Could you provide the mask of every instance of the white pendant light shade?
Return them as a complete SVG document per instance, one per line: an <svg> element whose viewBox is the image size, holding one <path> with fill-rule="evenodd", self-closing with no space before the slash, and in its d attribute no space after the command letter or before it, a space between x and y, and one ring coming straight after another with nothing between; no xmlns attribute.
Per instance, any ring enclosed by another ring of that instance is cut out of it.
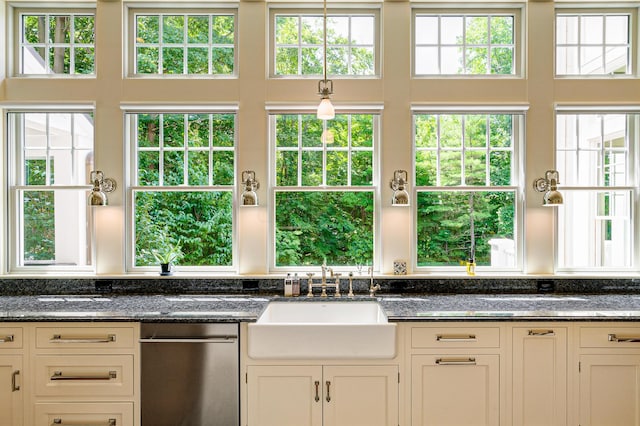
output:
<svg viewBox="0 0 640 426"><path fill-rule="evenodd" d="M334 107L331 102L331 100L327 97L322 99L317 109L317 118L323 120L327 120L334 119L335 115L335 111Z"/></svg>

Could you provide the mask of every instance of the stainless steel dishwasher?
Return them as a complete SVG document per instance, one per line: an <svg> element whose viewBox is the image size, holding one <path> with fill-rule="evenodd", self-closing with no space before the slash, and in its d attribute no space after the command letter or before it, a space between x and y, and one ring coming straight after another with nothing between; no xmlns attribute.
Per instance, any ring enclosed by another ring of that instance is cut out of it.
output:
<svg viewBox="0 0 640 426"><path fill-rule="evenodd" d="M238 323L141 323L141 408L142 426L237 426L239 422L239 362Z"/></svg>

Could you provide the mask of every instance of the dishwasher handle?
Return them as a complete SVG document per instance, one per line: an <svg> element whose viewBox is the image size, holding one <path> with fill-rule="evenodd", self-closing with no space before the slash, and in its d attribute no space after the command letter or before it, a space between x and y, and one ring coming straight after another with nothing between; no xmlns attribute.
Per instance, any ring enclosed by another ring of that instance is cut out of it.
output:
<svg viewBox="0 0 640 426"><path fill-rule="evenodd" d="M226 336L193 337L155 337L143 338L139 339L140 343L235 343L239 337L231 334Z"/></svg>

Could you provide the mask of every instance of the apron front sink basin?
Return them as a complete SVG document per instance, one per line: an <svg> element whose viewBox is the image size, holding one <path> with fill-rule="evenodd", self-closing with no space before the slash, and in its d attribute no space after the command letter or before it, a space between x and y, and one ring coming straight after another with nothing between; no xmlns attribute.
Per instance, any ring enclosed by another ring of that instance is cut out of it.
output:
<svg viewBox="0 0 640 426"><path fill-rule="evenodd" d="M396 356L396 325L389 323L387 317L378 302L345 302L333 301L325 302L271 302L256 322L248 325L248 353L251 358L264 359L389 359Z"/></svg>

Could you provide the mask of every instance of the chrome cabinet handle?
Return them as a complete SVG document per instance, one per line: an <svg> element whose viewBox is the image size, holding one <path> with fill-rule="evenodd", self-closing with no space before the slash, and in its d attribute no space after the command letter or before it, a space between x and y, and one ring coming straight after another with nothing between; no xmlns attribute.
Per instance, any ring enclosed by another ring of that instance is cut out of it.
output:
<svg viewBox="0 0 640 426"><path fill-rule="evenodd" d="M319 389L320 381L316 381L314 382L315 388L315 402L317 402L320 400L319 393Z"/></svg>
<svg viewBox="0 0 640 426"><path fill-rule="evenodd" d="M438 334L440 335L436 335L436 341L443 342L471 342L476 341L476 335L474 334L460 335L442 335Z"/></svg>
<svg viewBox="0 0 640 426"><path fill-rule="evenodd" d="M17 376L21 375L20 374L20 370L15 370L12 374L11 384L12 392L19 391L20 389L20 385L17 384Z"/></svg>
<svg viewBox="0 0 640 426"><path fill-rule="evenodd" d="M619 337L618 338L616 334L608 334L608 341L611 342L620 342L624 343L635 342L635 343L640 342L640 337L627 337L623 338Z"/></svg>
<svg viewBox="0 0 640 426"><path fill-rule="evenodd" d="M7 335L0 338L0 343L9 343L14 342L14 335Z"/></svg>
<svg viewBox="0 0 640 426"><path fill-rule="evenodd" d="M110 371L104 375L81 375L65 376L62 371L55 371L53 375L49 379L53 381L78 380L109 380L117 378L117 371Z"/></svg>
<svg viewBox="0 0 640 426"><path fill-rule="evenodd" d="M116 334L109 334L105 337L71 338L65 338L59 334L54 334L50 340L51 343L110 343L116 341Z"/></svg>
<svg viewBox="0 0 640 426"><path fill-rule="evenodd" d="M531 336L555 336L555 334L554 330L535 330L531 329L533 330L528 330L528 335Z"/></svg>
<svg viewBox="0 0 640 426"><path fill-rule="evenodd" d="M52 423L51 426L61 425L78 426L116 426L116 419L108 419L107 423L102 422L98 423L92 423L84 422L78 423L74 422L68 423L70 422L65 422L60 418L55 418Z"/></svg>
<svg viewBox="0 0 640 426"><path fill-rule="evenodd" d="M326 381L326 401L329 402L331 401L330 390L331 383L330 381Z"/></svg>
<svg viewBox="0 0 640 426"><path fill-rule="evenodd" d="M474 357L460 358L455 358L451 357L453 358L437 358L435 362L438 365L476 365L476 360Z"/></svg>

